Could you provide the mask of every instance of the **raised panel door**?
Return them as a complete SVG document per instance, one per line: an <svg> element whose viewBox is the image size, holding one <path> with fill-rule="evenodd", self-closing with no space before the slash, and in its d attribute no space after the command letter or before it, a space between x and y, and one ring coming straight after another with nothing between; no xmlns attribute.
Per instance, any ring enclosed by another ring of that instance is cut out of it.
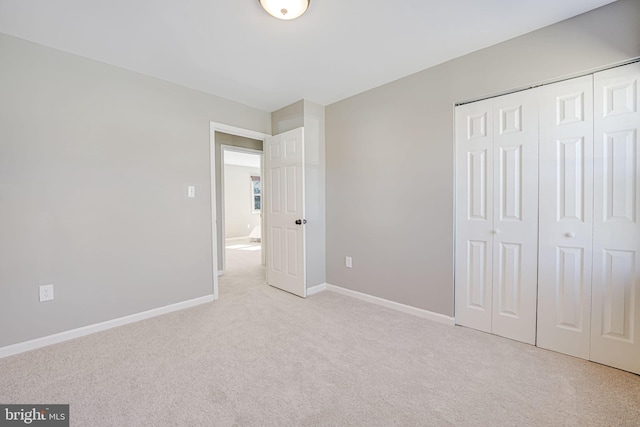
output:
<svg viewBox="0 0 640 427"><path fill-rule="evenodd" d="M493 240L492 333L535 345L536 329L538 213L538 107L535 89L493 98L493 182Z"/></svg>
<svg viewBox="0 0 640 427"><path fill-rule="evenodd" d="M492 121L491 101L483 101L455 107L456 132L456 236L455 299L455 323L491 333L492 299L491 293L492 279L492 224L493 216L492 191L493 185L492 164Z"/></svg>
<svg viewBox="0 0 640 427"><path fill-rule="evenodd" d="M539 88L540 110L539 171L539 256L537 345L542 347L588 360L590 336L593 205L593 80L592 75L546 86Z"/></svg>
<svg viewBox="0 0 640 427"><path fill-rule="evenodd" d="M304 158L303 129L300 128L265 139L266 151L265 167L267 174L265 189L270 201L267 205L267 215L266 219L269 249L267 253L267 283L273 286L302 297L306 297L306 283L304 258L305 244L305 235L304 224L295 221L304 219Z"/></svg>
<svg viewBox="0 0 640 427"><path fill-rule="evenodd" d="M593 273L591 339L590 354L591 360L640 374L640 225L638 221L638 213L640 209L640 148L639 144L640 122L640 64L636 63L594 74L594 182Z"/></svg>

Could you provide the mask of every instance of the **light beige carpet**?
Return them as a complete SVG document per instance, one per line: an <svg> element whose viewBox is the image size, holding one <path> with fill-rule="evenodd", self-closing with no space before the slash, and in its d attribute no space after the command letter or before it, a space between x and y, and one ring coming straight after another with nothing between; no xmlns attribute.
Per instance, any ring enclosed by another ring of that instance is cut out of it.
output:
<svg viewBox="0 0 640 427"><path fill-rule="evenodd" d="M263 284L258 251L227 251L227 275L221 279L219 301L0 360L0 403L70 403L72 425L79 426L430 426L463 425L492 426L640 426L640 376L464 328L445 326L327 291L303 300Z"/></svg>

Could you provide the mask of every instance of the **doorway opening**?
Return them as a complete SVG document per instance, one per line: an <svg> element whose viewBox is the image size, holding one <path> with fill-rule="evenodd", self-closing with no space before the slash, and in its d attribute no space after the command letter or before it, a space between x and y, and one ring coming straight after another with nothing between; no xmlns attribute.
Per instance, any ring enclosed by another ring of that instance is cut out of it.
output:
<svg viewBox="0 0 640 427"><path fill-rule="evenodd" d="M236 151L253 150L260 154L265 140L268 135L263 133L218 123L210 122L210 155L211 199L211 229L213 280L213 299L219 299L219 283L218 276L225 276L225 281L229 281L231 275L226 271L227 263L225 236L224 191L224 177L223 146L233 147ZM267 252L263 250L254 250L253 254L258 256L260 261L256 267L262 275L262 280L264 283L264 266ZM261 215L260 234L260 247L267 247L265 237L262 232L267 215ZM262 200L262 194L260 194L260 211L264 213L267 200ZM251 201L251 192L247 196ZM247 235L251 237L251 229ZM261 175L261 185L264 185Z"/></svg>
<svg viewBox="0 0 640 427"><path fill-rule="evenodd" d="M263 203L262 180L262 151L228 145L221 145L222 183L222 220L223 224L221 238L224 243L223 262L222 269L225 274L243 275L250 274L254 275L259 274L264 278L263 268L255 269L264 265L264 252L262 248L262 238L263 220L262 209Z"/></svg>

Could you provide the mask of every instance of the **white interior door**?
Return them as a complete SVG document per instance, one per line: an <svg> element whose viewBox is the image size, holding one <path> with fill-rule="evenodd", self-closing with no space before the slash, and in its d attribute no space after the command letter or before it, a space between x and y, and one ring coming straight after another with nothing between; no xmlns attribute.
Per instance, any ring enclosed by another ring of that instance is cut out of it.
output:
<svg viewBox="0 0 640 427"><path fill-rule="evenodd" d="M640 64L636 63L594 74L595 125L594 138L594 178L593 279L591 341L591 360L640 374L640 226L638 216L640 212L640 148L638 142L640 130Z"/></svg>
<svg viewBox="0 0 640 427"><path fill-rule="evenodd" d="M538 223L538 103L535 89L493 98L493 171L494 175L493 218L493 305L492 330L495 334L535 345L536 329Z"/></svg>
<svg viewBox="0 0 640 427"><path fill-rule="evenodd" d="M493 160L492 151L493 137L491 99L455 107L456 135L456 215L455 292L455 319L458 324L491 333L492 319L492 252L493 208Z"/></svg>
<svg viewBox="0 0 640 427"><path fill-rule="evenodd" d="M264 151L266 176L265 187L267 198L267 211L266 224L269 249L267 253L267 284L305 298L306 296L305 252L304 179L304 154L303 127L284 133L266 138Z"/></svg>
<svg viewBox="0 0 640 427"><path fill-rule="evenodd" d="M593 76L587 76L539 88L540 110L539 238L538 322L537 339L538 346L585 359L589 358L591 318L592 229L593 221Z"/></svg>

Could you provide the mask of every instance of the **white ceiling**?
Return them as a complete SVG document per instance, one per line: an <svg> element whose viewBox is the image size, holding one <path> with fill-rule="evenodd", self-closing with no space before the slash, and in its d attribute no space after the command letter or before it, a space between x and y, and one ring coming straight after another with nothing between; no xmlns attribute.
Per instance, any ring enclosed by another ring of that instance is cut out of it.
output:
<svg viewBox="0 0 640 427"><path fill-rule="evenodd" d="M269 111L273 111L303 98L326 105L448 60L565 19L612 2L612 0L312 0L308 11L298 20L281 22L263 11L256 0L0 0L0 32L163 79Z"/></svg>

